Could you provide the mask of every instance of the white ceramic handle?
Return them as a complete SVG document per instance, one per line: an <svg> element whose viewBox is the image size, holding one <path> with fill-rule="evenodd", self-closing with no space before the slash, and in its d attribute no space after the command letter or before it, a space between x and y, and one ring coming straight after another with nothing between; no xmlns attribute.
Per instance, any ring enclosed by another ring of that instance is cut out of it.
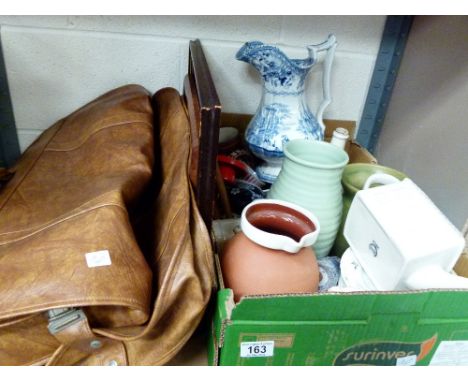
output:
<svg viewBox="0 0 468 382"><path fill-rule="evenodd" d="M386 185L400 182L400 180L393 176L388 174L381 173L377 173L368 177L364 185L363 190L367 189L373 184L377 183Z"/></svg>
<svg viewBox="0 0 468 382"><path fill-rule="evenodd" d="M429 289L433 288L450 289L468 289L468 278L463 277L446 272L442 268L434 266L429 267L424 267L413 273L406 279L405 283L408 288L412 290L417 289Z"/></svg>
<svg viewBox="0 0 468 382"><path fill-rule="evenodd" d="M315 45L309 45L308 48L315 62L318 52L326 50L327 54L324 63L324 67L322 80L323 94L323 99L318 109L316 116L317 120L321 126L324 133L325 127L323 120L323 113L326 108L331 102L330 79L331 71L331 67L333 62L335 51L337 44L336 37L331 33L328 38L325 42Z"/></svg>

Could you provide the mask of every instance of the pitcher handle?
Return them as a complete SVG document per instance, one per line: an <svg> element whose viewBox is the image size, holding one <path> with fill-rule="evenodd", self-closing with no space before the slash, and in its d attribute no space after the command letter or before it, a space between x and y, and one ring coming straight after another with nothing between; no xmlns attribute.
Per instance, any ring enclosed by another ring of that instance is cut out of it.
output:
<svg viewBox="0 0 468 382"><path fill-rule="evenodd" d="M363 191L369 188L372 184L377 183L385 185L396 183L400 182L400 180L393 176L388 174L380 173L375 173L368 177L363 187Z"/></svg>
<svg viewBox="0 0 468 382"><path fill-rule="evenodd" d="M326 108L331 102L330 80L331 72L331 67L333 62L335 51L337 44L336 37L331 33L328 38L325 42L315 45L310 45L307 47L312 53L312 57L316 58L318 53L318 52L326 50L327 54L324 63L324 70L322 79L323 95L323 99L318 109L316 116L317 120L320 125L322 129L323 137L325 132L325 126L323 120L323 113Z"/></svg>

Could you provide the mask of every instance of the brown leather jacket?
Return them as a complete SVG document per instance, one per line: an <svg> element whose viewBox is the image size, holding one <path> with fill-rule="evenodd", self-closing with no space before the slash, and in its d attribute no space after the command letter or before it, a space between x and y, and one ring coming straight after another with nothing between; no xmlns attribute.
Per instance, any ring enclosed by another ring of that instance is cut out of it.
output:
<svg viewBox="0 0 468 382"><path fill-rule="evenodd" d="M214 285L214 269L209 235L197 210L187 173L190 150L190 127L180 95L173 89L162 89L152 98L141 86L129 85L109 92L58 122L43 133L23 155L14 169L15 174L0 191L0 365L48 364L53 365L154 365L166 363L182 348L200 322Z"/></svg>

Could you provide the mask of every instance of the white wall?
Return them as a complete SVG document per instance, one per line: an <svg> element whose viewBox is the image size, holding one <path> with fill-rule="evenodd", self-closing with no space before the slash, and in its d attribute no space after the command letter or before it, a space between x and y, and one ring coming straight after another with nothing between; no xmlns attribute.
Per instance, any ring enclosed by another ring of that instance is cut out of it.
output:
<svg viewBox="0 0 468 382"><path fill-rule="evenodd" d="M414 20L378 145L376 155L380 163L403 171L418 184L460 230L468 217L468 67L468 16L417 16Z"/></svg>
<svg viewBox="0 0 468 382"><path fill-rule="evenodd" d="M138 83L153 92L167 85L181 90L187 67L188 43L190 39L200 38L224 109L229 112L254 113L260 99L261 91L260 76L248 65L233 58L243 43L250 40L257 40L280 45L291 57L302 58L308 54L304 46L325 40L329 33L334 33L339 43L332 73L332 103L325 113L325 118L353 120L359 121L369 84L385 21L385 16L0 16L0 31L21 149L24 150L41 131L63 116L110 89L129 83ZM309 77L308 99L313 111L318 105L321 94L321 66L316 66Z"/></svg>

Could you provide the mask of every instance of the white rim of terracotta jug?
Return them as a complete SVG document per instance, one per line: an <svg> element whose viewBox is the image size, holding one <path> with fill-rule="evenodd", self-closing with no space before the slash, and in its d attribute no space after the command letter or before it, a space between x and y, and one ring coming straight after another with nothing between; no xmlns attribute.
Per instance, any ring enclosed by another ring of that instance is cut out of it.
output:
<svg viewBox="0 0 468 382"><path fill-rule="evenodd" d="M267 248L278 250L283 250L290 253L296 253L305 247L311 246L316 242L320 232L320 224L318 218L310 211L296 204L276 199L260 199L249 203L243 210L241 216L241 230L249 239L258 244ZM296 241L286 236L266 232L257 228L250 223L246 217L246 214L249 208L258 204L277 204L296 210L308 218L315 226L315 230L312 232L303 236L299 242Z"/></svg>
<svg viewBox="0 0 468 382"><path fill-rule="evenodd" d="M326 169L337 169L346 166L349 161L349 157L347 153L342 149L338 147L327 142L321 141L298 139L293 140L285 144L284 149L284 155L289 159L295 162L305 166ZM343 156L343 160L335 164L325 164L318 162L313 162L302 159L291 153L290 146L296 144L301 144L310 145L312 150L314 150L312 146L327 147L327 150L335 151L339 155Z"/></svg>

